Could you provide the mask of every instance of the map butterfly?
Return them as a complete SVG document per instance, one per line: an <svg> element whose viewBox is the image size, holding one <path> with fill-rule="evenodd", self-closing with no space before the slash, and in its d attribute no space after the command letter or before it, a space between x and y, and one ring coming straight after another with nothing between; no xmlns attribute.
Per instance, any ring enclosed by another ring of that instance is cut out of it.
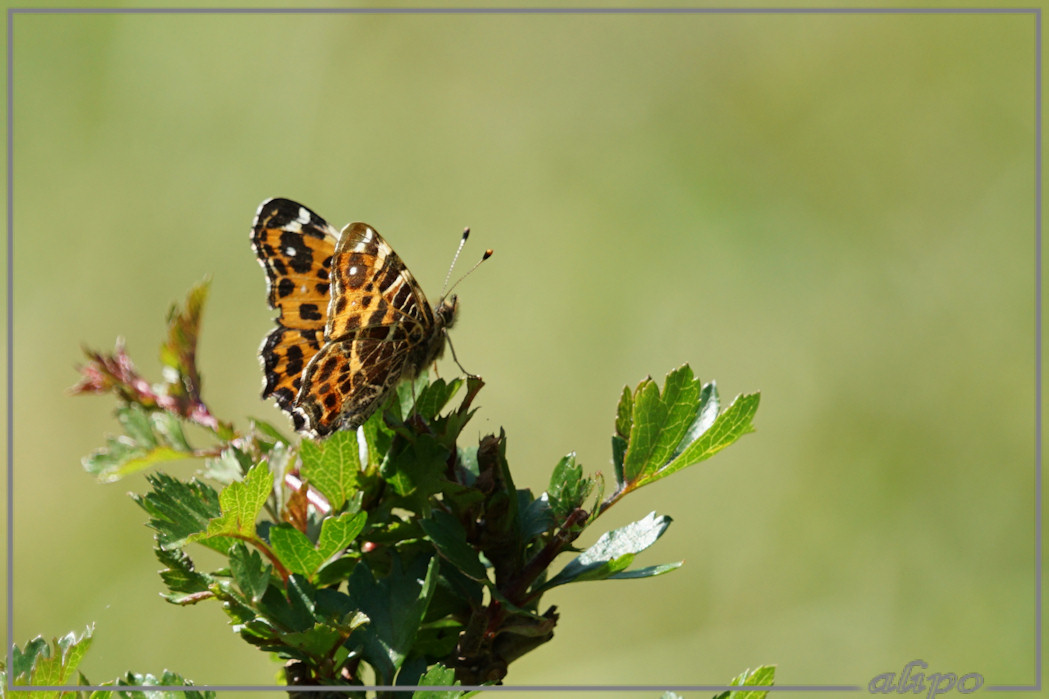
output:
<svg viewBox="0 0 1049 699"><path fill-rule="evenodd" d="M380 407L401 379L410 379L441 356L457 311L457 297L443 298L432 309L418 283L398 255L372 226L358 222L347 225L340 233L310 209L289 199L273 198L260 204L252 229L252 246L269 279L268 304L279 311L275 327L266 337L259 351L264 373L263 397L271 397L292 417L295 429L320 438L337 430L357 428Z"/></svg>

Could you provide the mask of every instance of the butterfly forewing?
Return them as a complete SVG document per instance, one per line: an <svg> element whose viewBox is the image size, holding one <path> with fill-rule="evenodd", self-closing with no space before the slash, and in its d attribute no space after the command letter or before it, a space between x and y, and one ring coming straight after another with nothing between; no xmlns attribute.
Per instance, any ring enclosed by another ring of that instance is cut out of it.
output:
<svg viewBox="0 0 1049 699"><path fill-rule="evenodd" d="M306 365L321 348L329 295L331 261L337 240L337 232L322 218L307 208L293 201L278 198L264 201L258 209L252 230L252 245L267 274L269 305L279 311L275 329L266 337L260 350L265 379L262 397L274 396L281 408L290 412L301 383L301 375Z"/></svg>
<svg viewBox="0 0 1049 699"><path fill-rule="evenodd" d="M433 326L433 314L420 287L398 255L374 229L363 223L353 223L343 229L333 257L333 285L325 335L328 340L342 339L358 328L387 326L399 323L422 324L421 332L427 333Z"/></svg>

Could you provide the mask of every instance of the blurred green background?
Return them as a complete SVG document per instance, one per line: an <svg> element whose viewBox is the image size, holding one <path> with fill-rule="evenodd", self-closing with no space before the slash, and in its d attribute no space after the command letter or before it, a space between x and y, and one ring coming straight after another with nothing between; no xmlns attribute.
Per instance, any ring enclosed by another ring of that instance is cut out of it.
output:
<svg viewBox="0 0 1049 699"><path fill-rule="evenodd" d="M277 665L236 638L215 604L183 609L163 603L144 514L126 495L144 488L142 478L102 487L78 463L117 428L109 398L68 398L82 344L106 350L122 335L142 372L156 381L166 309L206 274L214 278L199 350L207 400L216 413L243 426L248 415L288 424L276 408L261 401L257 349L273 317L247 234L257 205L271 195L299 199L338 227L357 219L374 225L399 252L432 297L436 297L463 225L473 228L465 262L494 247L496 256L458 289L462 313L453 337L460 361L487 381L473 425L477 435L505 428L517 485L541 491L557 458L574 449L587 470L609 473L611 424L621 387L688 362L704 380L716 379L726 403L739 392L762 391L757 432L712 460L623 500L582 543L657 509L675 522L639 564L685 559L684 569L654 580L580 584L547 596L563 614L554 640L511 667L511 684L716 684L760 663L777 663L777 684L861 684L921 657L933 672L981 672L989 685L1032 683L1034 676L1034 18L1030 15L39 15L14 18L14 273L15 641L58 635L94 622L97 638L83 668L91 680L168 668L208 684L272 684Z"/></svg>

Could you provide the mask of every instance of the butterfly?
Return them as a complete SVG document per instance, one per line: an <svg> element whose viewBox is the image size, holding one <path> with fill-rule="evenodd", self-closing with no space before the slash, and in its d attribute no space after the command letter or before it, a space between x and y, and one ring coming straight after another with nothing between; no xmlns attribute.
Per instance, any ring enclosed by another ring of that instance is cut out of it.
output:
<svg viewBox="0 0 1049 699"><path fill-rule="evenodd" d="M400 380L412 378L441 356L458 310L457 296L443 297L431 308L419 284L398 255L374 228L364 223L350 223L340 233L309 208L285 198L265 200L257 210L251 233L253 248L268 277L268 304L279 311L275 327L266 337L259 351L265 377L262 397L271 397L291 416L296 430L322 438L337 430L357 428L381 406Z"/></svg>

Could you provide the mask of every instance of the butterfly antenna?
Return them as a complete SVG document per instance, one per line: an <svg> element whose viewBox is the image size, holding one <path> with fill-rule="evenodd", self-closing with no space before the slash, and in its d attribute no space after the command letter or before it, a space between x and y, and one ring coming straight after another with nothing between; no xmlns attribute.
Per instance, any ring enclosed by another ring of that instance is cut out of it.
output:
<svg viewBox="0 0 1049 699"><path fill-rule="evenodd" d="M446 278L442 287L442 298L446 295L445 291L448 287L448 282L453 269L469 236L470 231L469 227L465 227L461 239L455 254L446 274Z"/></svg>
<svg viewBox="0 0 1049 699"><path fill-rule="evenodd" d="M477 268L483 262L493 255L494 250L490 249L486 250L479 261L449 287L448 282L453 268L470 233L470 229L467 226L464 230L461 240L445 279L444 288L441 295L442 299L446 298L451 291Z"/></svg>

